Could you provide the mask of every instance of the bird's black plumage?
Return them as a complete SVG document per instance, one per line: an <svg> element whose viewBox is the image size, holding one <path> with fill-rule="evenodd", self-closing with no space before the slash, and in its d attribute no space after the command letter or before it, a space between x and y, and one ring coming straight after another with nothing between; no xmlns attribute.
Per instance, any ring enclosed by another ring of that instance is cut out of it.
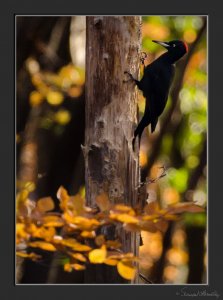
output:
<svg viewBox="0 0 223 300"><path fill-rule="evenodd" d="M135 82L138 87L143 93L143 95L146 99L145 111L143 116L134 133L133 146L134 147L135 140L138 135L139 139L139 145L140 143L141 136L145 127L151 124L151 133L155 130L158 120L158 118L162 113L166 105L171 84L173 80L175 72L175 68L174 63L180 59L188 50L187 46L184 42L177 40L166 42L152 41L159 44L166 48L168 51L163 54L150 64L144 68L144 73L142 79L139 81L133 78L131 74L127 72L131 78Z"/></svg>

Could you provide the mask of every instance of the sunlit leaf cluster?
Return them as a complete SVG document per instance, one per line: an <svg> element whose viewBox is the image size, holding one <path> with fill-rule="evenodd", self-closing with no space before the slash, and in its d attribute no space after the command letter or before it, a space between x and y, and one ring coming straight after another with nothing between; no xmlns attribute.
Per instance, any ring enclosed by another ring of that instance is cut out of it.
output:
<svg viewBox="0 0 223 300"><path fill-rule="evenodd" d="M31 81L35 89L30 95L30 103L32 106L36 106L40 105L43 101L47 101L51 106L57 106L61 104L64 100L64 96L67 95L71 97L77 97L81 95L83 89L83 85L85 80L85 75L84 70L78 68L71 64L67 65L63 67L56 73L51 72L47 71L41 71L39 65L37 61L31 58L29 58L26 63L27 68L31 76Z"/></svg>
<svg viewBox="0 0 223 300"><path fill-rule="evenodd" d="M102 232L103 227L110 225L122 227L125 231L136 232L146 231L151 232L166 232L169 221L179 220L180 214L187 212L204 212L203 208L191 202L177 204L168 206L166 209L161 209L157 202L148 203L143 210L136 207L131 207L124 204L112 204L105 193L99 195L96 199L97 207L92 208L85 205L85 199L79 194L74 196L70 196L65 188L61 186L57 192L60 208L60 212L55 212L55 207L54 202L51 197L40 198L37 202L29 200L29 194L35 189L35 185L31 182L25 183L18 183L19 191L17 195L17 212L16 235L17 255L24 258L28 258L37 261L42 258L39 252L35 253L35 249L52 252L59 252L67 256L69 260L64 265L64 270L70 272L73 270L83 270L87 268L88 264L104 264L117 267L118 273L127 280L132 280L136 273L136 263L140 260L132 253L124 253L120 238L109 240Z"/></svg>
<svg viewBox="0 0 223 300"><path fill-rule="evenodd" d="M57 135L59 135L64 132L64 128L71 120L72 116L70 108L71 106L67 104L67 100L75 100L83 94L85 78L85 70L70 64L64 66L56 72L45 71L40 69L39 63L33 58L28 58L26 62L26 68L29 74L31 83L34 89L29 94L29 103L32 109L38 109L44 106L43 113L40 114L39 127L44 129L51 130Z"/></svg>

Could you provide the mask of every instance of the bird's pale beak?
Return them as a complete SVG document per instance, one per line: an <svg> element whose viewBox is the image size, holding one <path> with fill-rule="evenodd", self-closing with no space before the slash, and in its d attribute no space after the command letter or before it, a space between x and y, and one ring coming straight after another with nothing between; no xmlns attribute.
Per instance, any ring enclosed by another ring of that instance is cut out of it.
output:
<svg viewBox="0 0 223 300"><path fill-rule="evenodd" d="M156 43L166 48L169 48L169 44L166 42L159 41L153 40L151 41L155 43Z"/></svg>

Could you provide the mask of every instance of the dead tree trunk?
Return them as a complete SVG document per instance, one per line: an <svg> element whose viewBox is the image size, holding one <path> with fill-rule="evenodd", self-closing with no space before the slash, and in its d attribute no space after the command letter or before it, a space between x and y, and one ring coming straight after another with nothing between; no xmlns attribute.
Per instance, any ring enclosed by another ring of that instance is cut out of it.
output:
<svg viewBox="0 0 223 300"><path fill-rule="evenodd" d="M141 37L140 30L140 17L126 17L122 16L114 17L101 17L87 17L86 56L86 123L84 155L85 155L86 189L87 204L91 206L95 205L96 196L102 193L107 193L111 203L122 203L135 206L137 203L137 189L139 178L138 153L133 151L132 144L133 132L137 122L137 93L134 86L131 82L124 82L126 79L124 72L129 70L135 78L138 78L140 42ZM123 251L131 251L137 253L138 249L138 236L121 231L120 236L123 247ZM96 269L88 276L87 282L121 282L117 275L112 278L111 273L105 272L100 278L93 273L98 273Z"/></svg>

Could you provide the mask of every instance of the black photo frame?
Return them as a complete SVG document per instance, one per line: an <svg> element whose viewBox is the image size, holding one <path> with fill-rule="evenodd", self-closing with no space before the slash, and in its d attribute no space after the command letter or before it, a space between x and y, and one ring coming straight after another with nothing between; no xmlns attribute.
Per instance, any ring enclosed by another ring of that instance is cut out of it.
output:
<svg viewBox="0 0 223 300"><path fill-rule="evenodd" d="M223 149L221 120L222 108L222 73L222 53L223 45L222 30L223 22L221 6L221 2L188 1L136 1L130 0L126 3L118 1L94 1L89 3L68 1L59 2L27 1L11 1L4 4L0 11L0 24L1 73L1 121L0 125L1 135L0 159L2 168L1 175L1 215L0 219L1 241L1 299L11 299L20 300L53 299L57 300L66 298L87 299L135 299L139 298L150 299L173 299L197 297L204 297L222 299L223 295L222 275L223 263L222 255L223 251L221 235L221 228L223 227L221 189L221 166ZM14 279L15 265L14 253L15 245L14 237L15 233L14 215L15 209L15 106L15 15L77 15L111 15L115 14L122 15L208 15L208 72L209 76L208 93L209 102L208 117L209 121L208 138L208 191L209 211L208 215L209 253L209 273L207 285L180 286L176 285L144 285L100 286L54 285L50 286L38 285L15 285Z"/></svg>

